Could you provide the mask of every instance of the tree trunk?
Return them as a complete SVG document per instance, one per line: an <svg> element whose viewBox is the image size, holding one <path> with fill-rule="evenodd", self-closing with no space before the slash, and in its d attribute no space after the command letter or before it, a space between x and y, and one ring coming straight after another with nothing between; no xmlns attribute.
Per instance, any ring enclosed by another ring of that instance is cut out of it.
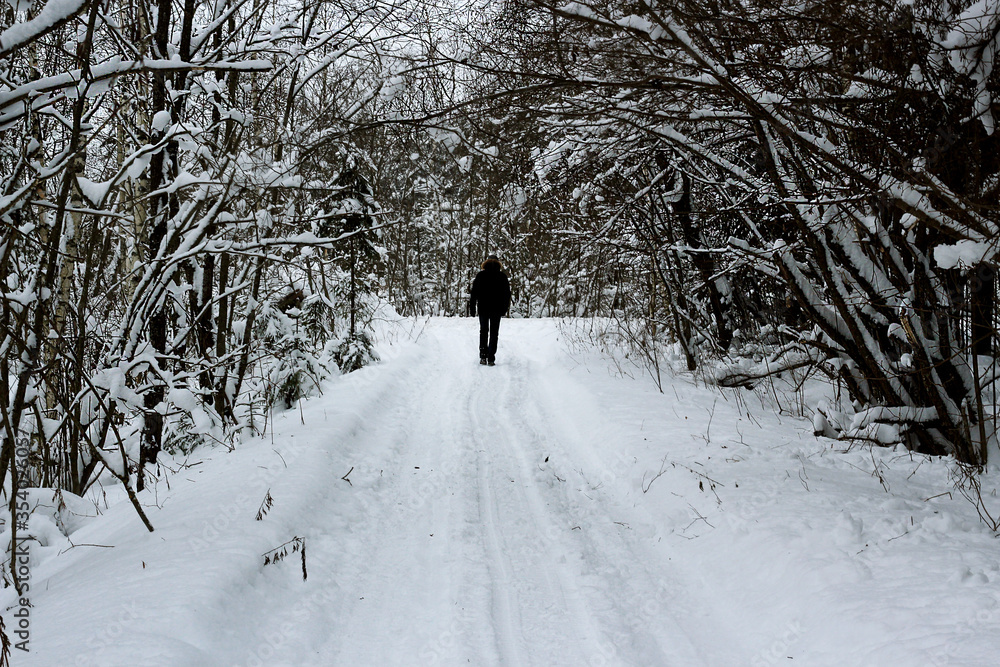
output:
<svg viewBox="0 0 1000 667"><path fill-rule="evenodd" d="M138 464L137 489L141 491L145 487L144 468L147 463L155 463L162 446L163 415L159 410L165 396L165 389L160 378L150 377L151 386L144 396L145 417L141 434L140 453ZM164 192L153 199L152 225L146 249L146 258L149 263L155 262L160 247L166 237L167 223L170 213L170 196ZM165 303L156 303L149 319L148 329L149 341L161 365L166 365L167 329L167 314ZM175 171L173 151L167 146L153 154L150 163L150 191L155 192L170 181ZM167 48L171 9L171 0L158 0L156 32L154 36L155 56L161 58L169 58ZM153 117L159 112L167 110L167 100L166 73L155 73L152 100Z"/></svg>
<svg viewBox="0 0 1000 667"><path fill-rule="evenodd" d="M978 264L967 285L970 302L971 330L971 350L974 355L992 356L994 348L994 338L996 334L994 323L996 288L996 269L989 263Z"/></svg>

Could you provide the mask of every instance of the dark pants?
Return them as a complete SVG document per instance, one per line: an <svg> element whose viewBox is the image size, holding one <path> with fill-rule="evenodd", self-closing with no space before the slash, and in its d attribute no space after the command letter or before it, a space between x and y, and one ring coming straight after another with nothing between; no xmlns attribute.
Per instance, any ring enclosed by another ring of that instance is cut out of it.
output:
<svg viewBox="0 0 1000 667"><path fill-rule="evenodd" d="M497 349L498 332L502 314L487 314L479 313L480 325L480 357L487 357L489 361L494 361Z"/></svg>

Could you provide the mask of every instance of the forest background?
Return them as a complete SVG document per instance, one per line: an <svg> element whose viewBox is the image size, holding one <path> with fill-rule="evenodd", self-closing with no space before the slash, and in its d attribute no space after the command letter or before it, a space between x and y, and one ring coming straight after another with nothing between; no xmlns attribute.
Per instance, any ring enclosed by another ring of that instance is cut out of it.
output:
<svg viewBox="0 0 1000 667"><path fill-rule="evenodd" d="M836 386L840 401L815 407L817 434L952 456L974 472L984 466L995 443L999 141L995 129L1000 3L990 0L771 1L431 2L238 0L186 1L8 0L0 15L0 473L11 513L10 546L17 542L19 492L37 486L82 496L102 473L118 477L142 516L137 498L163 449L187 451L202 444L235 447L244 433L261 431L272 408L292 407L330 374L356 369L373 360L369 326L388 303L399 315L463 315L471 276L488 252L500 253L513 280L518 316L605 317L655 378L675 355L684 368L722 386L749 386L790 370L821 374ZM12 556L4 580L20 587Z"/></svg>

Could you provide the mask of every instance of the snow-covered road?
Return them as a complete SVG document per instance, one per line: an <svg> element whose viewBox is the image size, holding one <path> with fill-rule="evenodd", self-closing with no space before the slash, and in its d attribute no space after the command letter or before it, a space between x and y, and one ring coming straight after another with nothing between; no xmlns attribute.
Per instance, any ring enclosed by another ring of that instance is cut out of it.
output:
<svg viewBox="0 0 1000 667"><path fill-rule="evenodd" d="M579 665L991 665L1000 651L1000 565L995 539L976 519L974 508L955 494L947 462L886 450L839 451L812 436L809 419L786 414L795 407L774 392L719 391L666 373L663 394L639 372L624 378L585 345L572 343L559 323L543 320L504 320L497 367L477 365L477 322L469 318L422 321L385 351L385 362L327 382L322 396L270 418L266 432L234 449L199 450L189 461L165 461L170 470L141 499L157 531L147 534L114 485L59 512L68 540L40 507L31 527L43 544L31 553L31 654L14 653L14 665L186 666ZM265 566L264 553L294 537L305 538L308 578L303 580L299 553ZM9 630L16 601L9 588L0 599ZM988 495L997 478L986 476L983 489ZM265 496L274 501L257 521Z"/></svg>
<svg viewBox="0 0 1000 667"><path fill-rule="evenodd" d="M574 422L584 406L572 404L573 387L555 385L534 338L519 332L525 322L506 321L499 366L477 366L475 341L468 321L441 321L424 333L423 355L355 439L367 459L352 477L363 509L348 536L331 527L326 536L342 541L345 554L316 580L340 589L342 596L328 639L314 654L297 656L290 664L343 665L425 664L589 665L609 663L707 665L667 602L681 586L671 578L669 564L655 561L632 540L625 510L604 499L599 476L590 486L581 472L601 473L594 447L603 445L599 433L582 431ZM654 603L638 611L635 603L645 595ZM601 424L598 405L587 406L596 424Z"/></svg>

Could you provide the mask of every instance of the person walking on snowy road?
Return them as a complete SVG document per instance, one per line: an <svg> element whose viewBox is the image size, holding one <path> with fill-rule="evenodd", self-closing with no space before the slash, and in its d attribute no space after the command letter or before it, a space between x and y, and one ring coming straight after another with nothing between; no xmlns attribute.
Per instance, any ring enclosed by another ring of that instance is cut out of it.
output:
<svg viewBox="0 0 1000 667"><path fill-rule="evenodd" d="M482 265L472 284L470 292L469 315L474 316L478 313L480 321L480 364L495 366L499 326L502 316L508 313L510 307L511 293L508 276L503 272L501 264L496 255L489 255Z"/></svg>

